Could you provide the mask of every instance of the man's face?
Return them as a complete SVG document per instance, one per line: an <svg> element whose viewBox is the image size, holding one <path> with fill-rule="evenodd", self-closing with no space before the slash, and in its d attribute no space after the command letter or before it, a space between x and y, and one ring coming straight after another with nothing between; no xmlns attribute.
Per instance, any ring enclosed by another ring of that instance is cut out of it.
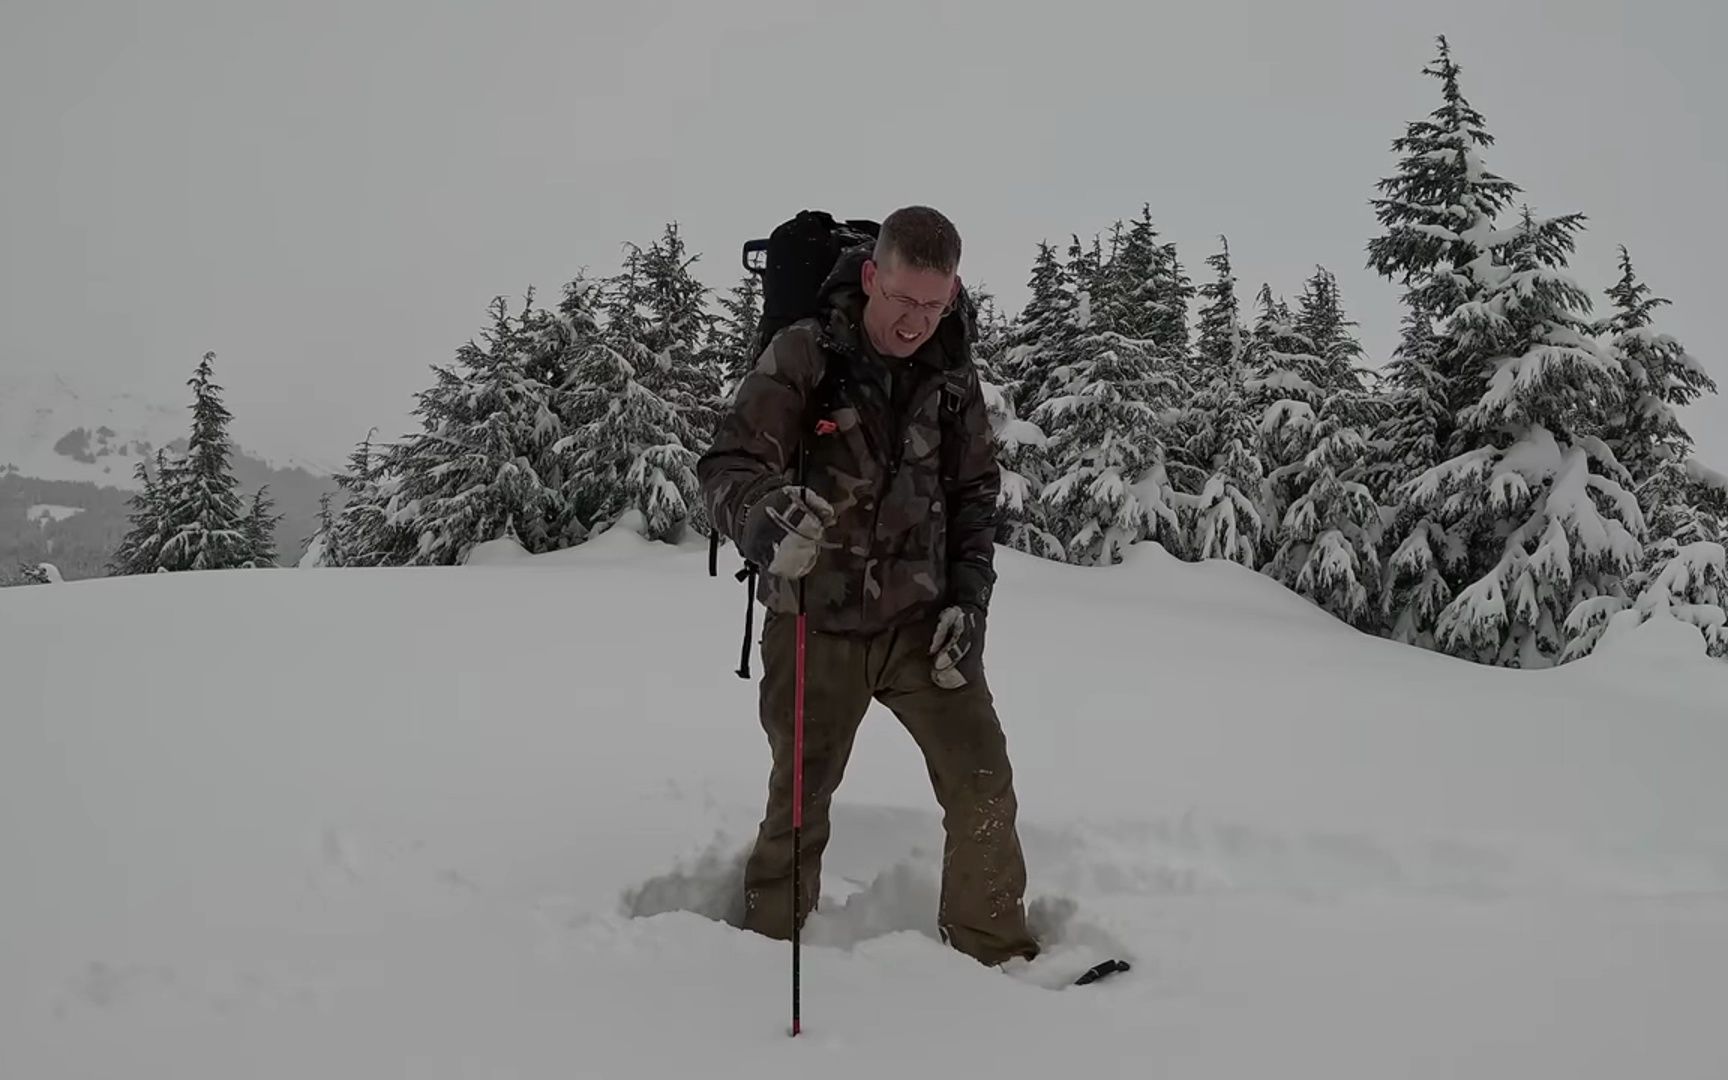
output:
<svg viewBox="0 0 1728 1080"><path fill-rule="evenodd" d="M901 265L895 257L883 261L867 260L862 266L862 284L867 297L863 317L866 330L875 349L884 356L903 358L911 356L930 339L942 318L957 298L960 286L957 274Z"/></svg>

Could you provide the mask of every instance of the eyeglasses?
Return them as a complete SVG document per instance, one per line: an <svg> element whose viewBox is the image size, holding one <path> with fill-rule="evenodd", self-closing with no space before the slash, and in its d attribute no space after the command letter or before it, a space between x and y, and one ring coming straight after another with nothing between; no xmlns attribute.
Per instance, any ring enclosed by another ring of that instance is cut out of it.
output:
<svg viewBox="0 0 1728 1080"><path fill-rule="evenodd" d="M953 311L955 305L953 300L935 301L919 301L892 292L878 285L876 290L884 299L909 312L934 314L937 318L944 317Z"/></svg>

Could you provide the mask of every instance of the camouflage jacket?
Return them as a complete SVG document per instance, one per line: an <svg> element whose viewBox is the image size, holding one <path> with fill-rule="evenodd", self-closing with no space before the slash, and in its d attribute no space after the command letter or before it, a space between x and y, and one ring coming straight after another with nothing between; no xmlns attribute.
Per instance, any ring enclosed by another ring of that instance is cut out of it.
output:
<svg viewBox="0 0 1728 1080"><path fill-rule="evenodd" d="M810 628L831 633L871 633L924 617L953 602L987 609L996 575L993 562L1000 476L963 312L952 313L920 351L909 359L885 361L869 346L860 319L864 299L858 277L863 252L844 254L822 291L821 316L797 321L776 334L740 385L698 470L708 515L723 536L738 541L749 509L765 496L797 479L800 444L807 448L806 484L833 504L838 519L825 538L839 546L825 549L805 581ZM772 611L796 612L798 582L762 573L757 598ZM947 424L955 437L944 442L940 409L955 409ZM818 386L833 365L835 376L815 401ZM832 420L832 429L821 435L815 429L820 420Z"/></svg>

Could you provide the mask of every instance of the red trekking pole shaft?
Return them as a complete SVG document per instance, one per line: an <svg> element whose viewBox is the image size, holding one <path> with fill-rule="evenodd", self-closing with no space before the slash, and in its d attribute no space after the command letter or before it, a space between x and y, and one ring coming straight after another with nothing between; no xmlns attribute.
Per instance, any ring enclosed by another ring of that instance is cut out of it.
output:
<svg viewBox="0 0 1728 1080"><path fill-rule="evenodd" d="M792 814L793 830L791 926L792 950L792 1035L797 1036L801 1030L800 1010L801 878L801 837L803 816L804 707L805 703L807 617L804 579L800 577L798 588L798 606L796 622L795 681ZM800 453L798 482L801 489L805 484L805 463L808 452L801 447Z"/></svg>

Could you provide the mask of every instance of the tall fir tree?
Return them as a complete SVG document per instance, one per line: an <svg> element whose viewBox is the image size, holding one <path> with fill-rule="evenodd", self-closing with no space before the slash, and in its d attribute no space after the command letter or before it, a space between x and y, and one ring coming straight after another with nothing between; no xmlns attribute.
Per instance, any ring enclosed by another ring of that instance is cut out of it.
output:
<svg viewBox="0 0 1728 1080"><path fill-rule="evenodd" d="M1444 37L1439 37L1437 56L1422 72L1440 82L1441 102L1426 118L1410 123L1391 146L1399 156L1396 173L1378 181L1379 196L1370 200L1383 232L1368 241L1368 267L1401 286L1407 311L1401 345L1388 366L1387 381L1392 393L1370 443L1369 483L1394 519L1385 539L1390 546L1381 604L1388 631L1396 640L1434 648L1440 615L1455 598L1454 582L1464 573L1470 541L1430 511L1431 504L1413 497L1416 481L1468 447L1470 437L1459 434L1458 415L1482 397L1482 372L1458 343L1451 319L1460 308L1479 301L1484 282L1474 272L1490 266L1503 239L1495 233L1496 218L1520 192L1517 186L1488 169L1481 152L1495 144L1484 117L1462 93L1459 68Z"/></svg>
<svg viewBox="0 0 1728 1080"><path fill-rule="evenodd" d="M221 389L213 377L214 353L207 352L189 382L194 395L189 443L182 466L174 470L163 493L166 517L165 535L158 557L158 567L170 571L231 569L243 566L251 556L244 530L245 512L230 465L233 449L227 427L233 418L221 399Z"/></svg>

